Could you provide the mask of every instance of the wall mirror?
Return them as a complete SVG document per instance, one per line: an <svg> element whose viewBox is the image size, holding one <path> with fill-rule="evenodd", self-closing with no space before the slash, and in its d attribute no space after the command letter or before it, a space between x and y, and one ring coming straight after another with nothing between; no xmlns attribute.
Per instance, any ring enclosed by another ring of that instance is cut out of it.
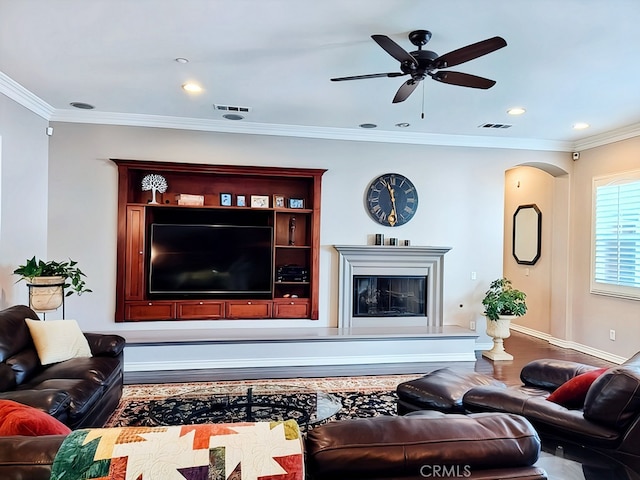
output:
<svg viewBox="0 0 640 480"><path fill-rule="evenodd" d="M513 217L513 255L518 264L533 265L537 262L541 254L541 233L542 217L541 212L535 203L526 205L520 205L516 210Z"/></svg>

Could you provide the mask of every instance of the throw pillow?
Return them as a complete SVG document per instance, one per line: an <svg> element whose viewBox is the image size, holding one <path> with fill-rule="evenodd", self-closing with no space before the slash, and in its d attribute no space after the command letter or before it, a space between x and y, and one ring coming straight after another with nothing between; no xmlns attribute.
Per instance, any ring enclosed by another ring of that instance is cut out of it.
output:
<svg viewBox="0 0 640 480"><path fill-rule="evenodd" d="M600 368L578 375L564 383L547 397L548 400L568 408L578 409L583 407L587 392L594 381L609 368Z"/></svg>
<svg viewBox="0 0 640 480"><path fill-rule="evenodd" d="M42 365L48 365L78 357L90 357L92 356L88 341L81 331L79 326L75 320L60 320L42 321L29 319L25 319L30 332L37 352Z"/></svg>
<svg viewBox="0 0 640 480"><path fill-rule="evenodd" d="M71 429L50 415L43 411L11 400L0 400L0 436L22 435L29 436L52 435L61 434L65 435L71 433Z"/></svg>

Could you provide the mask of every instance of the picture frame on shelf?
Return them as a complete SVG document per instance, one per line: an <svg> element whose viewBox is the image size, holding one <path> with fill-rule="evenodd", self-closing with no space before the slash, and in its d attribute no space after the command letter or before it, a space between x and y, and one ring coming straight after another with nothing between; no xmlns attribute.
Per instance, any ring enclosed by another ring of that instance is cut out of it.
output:
<svg viewBox="0 0 640 480"><path fill-rule="evenodd" d="M220 205L223 206L231 206L232 204L232 194L230 193L220 193Z"/></svg>
<svg viewBox="0 0 640 480"><path fill-rule="evenodd" d="M295 198L290 198L289 201L289 208L296 209L303 209L304 207L304 201L303 199Z"/></svg>
<svg viewBox="0 0 640 480"><path fill-rule="evenodd" d="M246 196L244 195L237 195L236 198L236 206L241 207L245 207L246 205Z"/></svg>
<svg viewBox="0 0 640 480"><path fill-rule="evenodd" d="M269 196L267 195L252 195L250 196L251 206L253 208L269 208Z"/></svg>
<svg viewBox="0 0 640 480"><path fill-rule="evenodd" d="M273 207L276 208L286 208L286 199L284 195L278 194L274 194L273 197Z"/></svg>

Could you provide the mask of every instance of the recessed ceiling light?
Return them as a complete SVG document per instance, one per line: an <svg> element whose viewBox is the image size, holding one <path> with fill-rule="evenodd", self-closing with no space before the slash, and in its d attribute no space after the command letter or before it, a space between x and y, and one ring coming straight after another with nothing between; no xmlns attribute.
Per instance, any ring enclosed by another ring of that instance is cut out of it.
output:
<svg viewBox="0 0 640 480"><path fill-rule="evenodd" d="M179 57L175 59L176 62L181 64L185 64L189 62L189 60L185 58L181 57Z"/></svg>
<svg viewBox="0 0 640 480"><path fill-rule="evenodd" d="M244 119L244 116L237 114L226 114L221 116L224 118L230 120L240 120Z"/></svg>
<svg viewBox="0 0 640 480"><path fill-rule="evenodd" d="M580 130L585 129L590 127L591 126L587 123L583 122L578 122L573 125L573 129Z"/></svg>
<svg viewBox="0 0 640 480"><path fill-rule="evenodd" d="M410 123L404 122L399 123L395 124L396 127L402 128L406 128L410 126Z"/></svg>
<svg viewBox="0 0 640 480"><path fill-rule="evenodd" d="M186 91L190 93L198 93L202 91L202 87L199 85L195 83L190 82L182 85L182 88Z"/></svg>
<svg viewBox="0 0 640 480"><path fill-rule="evenodd" d="M525 113L526 111L524 108L520 107L514 107L507 110L507 113L510 115L521 115Z"/></svg>
<svg viewBox="0 0 640 480"><path fill-rule="evenodd" d="M90 110L96 108L92 105L87 103L81 102L71 102L70 104L71 106L79 109L83 109Z"/></svg>
<svg viewBox="0 0 640 480"><path fill-rule="evenodd" d="M360 124L359 127L367 129L377 128L377 126L376 124L368 123L362 123L364 124Z"/></svg>

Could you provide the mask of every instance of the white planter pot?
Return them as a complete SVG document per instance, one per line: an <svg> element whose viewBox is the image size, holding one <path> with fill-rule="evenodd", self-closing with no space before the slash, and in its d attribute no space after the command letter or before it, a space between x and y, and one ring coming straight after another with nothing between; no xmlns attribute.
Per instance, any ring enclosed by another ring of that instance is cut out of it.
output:
<svg viewBox="0 0 640 480"><path fill-rule="evenodd" d="M517 318L514 316L501 316L496 320L487 319L487 324L486 331L487 335L493 338L493 348L488 351L483 351L482 355L487 358L496 361L513 360L513 356L504 350L503 339L510 337L510 324L512 319Z"/></svg>
<svg viewBox="0 0 640 480"><path fill-rule="evenodd" d="M63 285L66 277L58 276L50 277L36 277L32 278L29 284L29 303L31 308L36 311L41 312L55 310L62 305L64 293L62 285Z"/></svg>

